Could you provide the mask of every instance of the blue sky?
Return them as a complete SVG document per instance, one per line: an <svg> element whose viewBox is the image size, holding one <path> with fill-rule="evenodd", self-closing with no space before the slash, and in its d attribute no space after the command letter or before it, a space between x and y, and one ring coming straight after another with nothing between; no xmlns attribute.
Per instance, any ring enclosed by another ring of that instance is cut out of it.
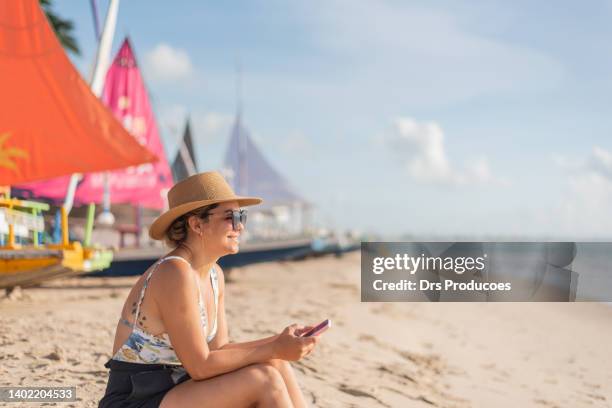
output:
<svg viewBox="0 0 612 408"><path fill-rule="evenodd" d="M612 236L612 51L608 45L612 36L612 2L528 1L329 1L175 2L125 0L120 4L114 52L125 35L130 35L145 76L169 156L174 157L186 114L192 115L200 170L219 169L236 107L236 60L243 66L244 121L270 162L285 174L295 190L319 206L320 219L336 227L386 234L493 236L578 239L605 238ZM85 75L93 59L95 46L89 1L55 0L56 12L74 20L83 55L72 59ZM108 1L98 0L103 19Z"/></svg>

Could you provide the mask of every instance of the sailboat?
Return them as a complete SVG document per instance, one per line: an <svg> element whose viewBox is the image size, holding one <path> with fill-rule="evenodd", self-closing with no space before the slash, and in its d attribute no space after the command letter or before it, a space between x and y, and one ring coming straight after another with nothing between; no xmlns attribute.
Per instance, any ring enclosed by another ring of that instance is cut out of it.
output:
<svg viewBox="0 0 612 408"><path fill-rule="evenodd" d="M25 0L17 2L0 2L0 86L2 93L0 100L0 185L12 185L66 175L75 172L90 172L108 170L155 162L158 158L132 138L123 127L92 93L70 61L55 36L36 0Z"/></svg>
<svg viewBox="0 0 612 408"><path fill-rule="evenodd" d="M172 164L172 172L175 183L197 173L198 173L196 159L193 144L189 117L186 122L184 133L178 150Z"/></svg>
<svg viewBox="0 0 612 408"><path fill-rule="evenodd" d="M9 186L74 173L103 171L156 162L157 157L133 138L94 95L69 60L46 19L37 0L24 0L17 2L0 2L0 86L4 94L0 101L0 185ZM78 273L103 268L111 262L112 252L92 245L87 236L91 237L92 221L86 225L86 238L83 244L69 241L66 210L62 208L61 225L61 240L55 244L40 245L42 212L48 209L48 205L11 197L11 187L3 187L0 198L0 287L33 284L54 276L74 272ZM93 221L93 207L90 207L88 220Z"/></svg>
<svg viewBox="0 0 612 408"><path fill-rule="evenodd" d="M265 198L264 204L258 208L251 218L254 223L253 230L261 235L250 238L265 240L304 237L307 214L312 207L310 203L296 193L288 181L272 166L252 139L249 131L243 123L242 114L238 111L232 128L231 135L227 148L222 171L232 186L238 194L251 195Z"/></svg>
<svg viewBox="0 0 612 408"><path fill-rule="evenodd" d="M129 38L125 38L108 71L101 100L123 124L125 128L139 145L144 146L159 158L155 163L147 163L120 169L110 172L109 180L112 203L139 205L152 209L161 210L165 205L165 196L172 183L172 177L151 105L146 90ZM104 191L104 172L86 173L78 184L74 199L76 204L102 203ZM69 178L65 177L52 180L47 180L19 187L33 197L43 197L55 200L61 199L65 196Z"/></svg>
<svg viewBox="0 0 612 408"><path fill-rule="evenodd" d="M101 99L111 110L138 143L154 153L159 159L155 162L116 170L109 173L86 173L77 185L74 200L75 204L103 203L105 191L105 178L107 178L111 201L115 211L119 213L121 222L112 230L102 231L98 237L110 245L124 247L124 235L131 234L136 237L137 247L145 223L141 220L146 210L152 217L166 206L166 194L172 183L172 174L166 157L153 111L139 67L129 38L125 38L108 71ZM21 196L43 197L52 201L62 200L66 193L70 177L64 177L21 186Z"/></svg>
<svg viewBox="0 0 612 408"><path fill-rule="evenodd" d="M357 249L361 246L354 239L339 235L321 236L309 227L309 222L313 208L312 204L297 194L286 178L275 169L265 157L254 141L249 131L243 123L241 111L239 107L232 130L226 153L222 171L239 194L265 197L264 204L254 209L250 215L250 230L258 234L250 237L250 242L273 242L281 239L285 247L289 242L297 246L296 253L318 256L332 253L337 255Z"/></svg>

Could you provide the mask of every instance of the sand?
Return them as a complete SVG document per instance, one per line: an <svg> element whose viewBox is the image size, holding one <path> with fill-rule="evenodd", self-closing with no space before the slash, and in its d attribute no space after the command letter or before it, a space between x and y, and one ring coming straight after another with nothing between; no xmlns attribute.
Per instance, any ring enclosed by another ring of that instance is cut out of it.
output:
<svg viewBox="0 0 612 408"><path fill-rule="evenodd" d="M439 303L360 303L359 253L351 253L340 259L331 256L307 261L260 264L233 270L227 285L226 304L231 341L245 341L276 333L290 323L314 323L330 317L334 324L316 350L305 359L293 364L310 405L319 407L612 407L612 306L594 303ZM105 388L107 373L103 365L110 356L115 325L125 297L136 278L72 278L29 289L0 300L0 386L76 386L79 402L55 404L64 407L95 407Z"/></svg>

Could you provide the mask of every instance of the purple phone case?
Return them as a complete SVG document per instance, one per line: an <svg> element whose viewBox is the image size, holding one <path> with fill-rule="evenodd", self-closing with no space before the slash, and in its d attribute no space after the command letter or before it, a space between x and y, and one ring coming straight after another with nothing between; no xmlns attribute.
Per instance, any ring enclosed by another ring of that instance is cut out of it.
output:
<svg viewBox="0 0 612 408"><path fill-rule="evenodd" d="M321 332L325 330L331 326L331 322L328 318L308 332L302 335L302 337L308 337L319 334Z"/></svg>

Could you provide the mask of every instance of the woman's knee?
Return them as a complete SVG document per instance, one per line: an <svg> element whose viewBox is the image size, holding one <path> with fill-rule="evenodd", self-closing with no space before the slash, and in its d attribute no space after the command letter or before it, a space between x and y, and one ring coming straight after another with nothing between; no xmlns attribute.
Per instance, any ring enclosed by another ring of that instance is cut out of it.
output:
<svg viewBox="0 0 612 408"><path fill-rule="evenodd" d="M290 369L291 367L290 363L288 361L280 359L271 359L266 362L266 364L268 364L277 369L281 374L286 370Z"/></svg>
<svg viewBox="0 0 612 408"><path fill-rule="evenodd" d="M268 407L293 407L288 389L282 375L277 368L272 365L267 363L262 364L255 364L251 370L252 374L258 379L255 381L261 385L258 387L257 406Z"/></svg>
<svg viewBox="0 0 612 408"><path fill-rule="evenodd" d="M236 371L201 381L188 380L178 385L169 391L162 402L162 407L181 407L194 406L188 404L196 404L214 401L213 405L218 405L218 401L223 401L223 404L233 401L242 404L260 404L264 403L270 406L286 406L285 402L288 397L288 392L280 372L274 367L268 364L254 364L242 368ZM219 390L222 385L234 390L239 389L238 395L213 395L212 390ZM284 404L275 404L279 401Z"/></svg>
<svg viewBox="0 0 612 408"><path fill-rule="evenodd" d="M269 390L272 389L284 389L285 387L284 381L282 376L278 368L274 365L266 363L259 364L255 364L250 366L251 375L257 380L257 382L264 386Z"/></svg>

